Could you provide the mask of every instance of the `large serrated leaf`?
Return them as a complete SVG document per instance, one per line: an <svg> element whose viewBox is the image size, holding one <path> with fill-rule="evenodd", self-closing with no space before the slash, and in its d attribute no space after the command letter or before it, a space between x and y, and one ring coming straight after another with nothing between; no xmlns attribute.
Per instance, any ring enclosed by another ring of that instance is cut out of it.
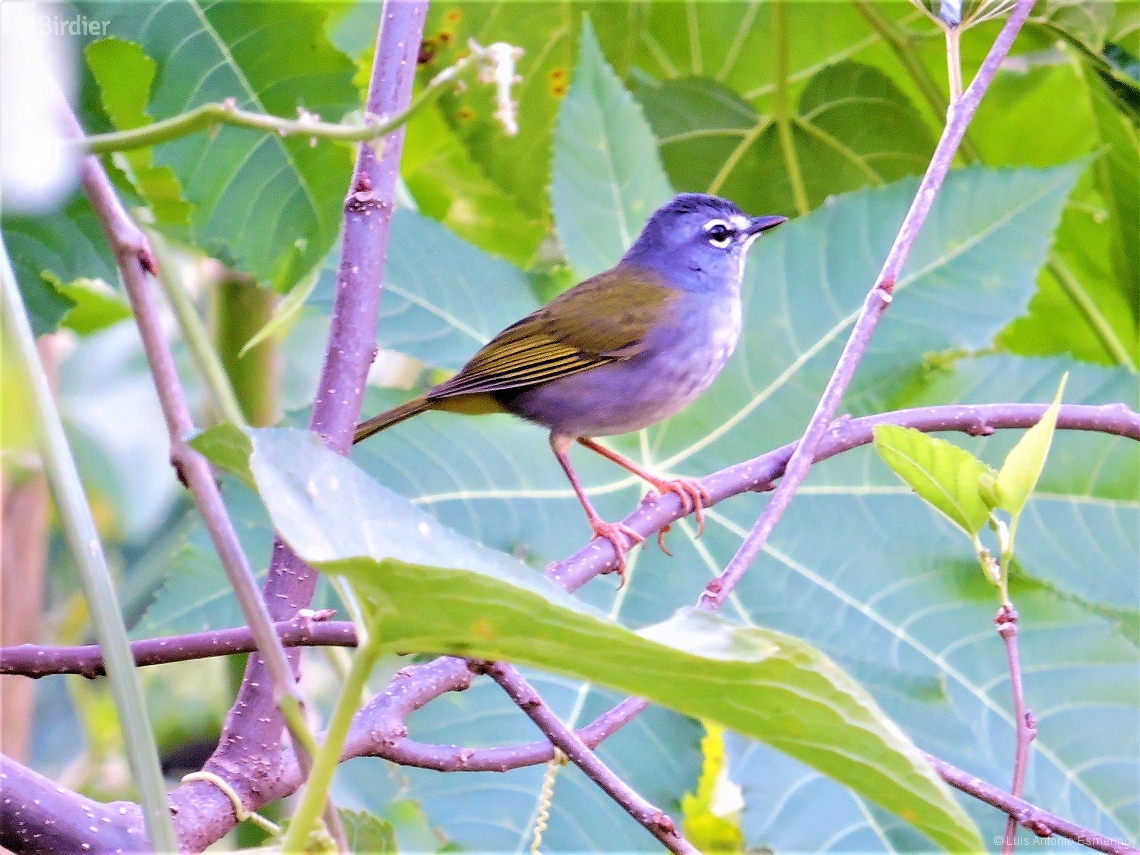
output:
<svg viewBox="0 0 1140 855"><path fill-rule="evenodd" d="M1071 354L1082 360L1136 366L1140 361L1138 337L1134 230L1121 228L1138 217L1133 187L1140 182L1135 169L1139 156L1134 135L1125 119L1106 103L1101 82L1083 73L1076 62L1029 69L1024 75L1001 74L993 82L971 127L971 134L987 163L994 165L1028 164L1042 167L1076 160L1092 152L1089 165L1067 202L1046 267L1040 272L1039 287L1024 316L1014 321L998 338L1002 347L1024 355ZM1067 103L1071 122L1058 123L1050 119L1049 104ZM1133 242L1133 253L1127 252L1127 242Z"/></svg>
<svg viewBox="0 0 1140 855"><path fill-rule="evenodd" d="M137 44L156 65L155 85L146 111L156 119L171 117L204 103L233 99L238 108L293 118L300 108L334 122L359 105L351 62L331 45L324 30L325 13L316 5L299 2L264 4L225 0L83 6L89 17L107 19L107 31ZM198 133L157 146L153 152L154 165L168 167L183 185L186 199L195 206L190 218L190 237L204 250L284 292L321 260L335 240L351 164L351 148L326 141L291 138L224 126L213 133Z"/></svg>
<svg viewBox="0 0 1140 855"><path fill-rule="evenodd" d="M588 21L582 29L578 60L570 80L570 90L561 104L554 133L551 196L556 230L572 269L583 279L613 266L635 239L647 217L673 194L657 157L650 128L635 101L623 87L604 58Z"/></svg>
<svg viewBox="0 0 1140 855"><path fill-rule="evenodd" d="M417 651L510 660L637 694L690 715L704 717L765 741L825 772L903 817L945 848L979 848L976 830L914 748L855 682L795 637L759 628L734 625L717 615L684 608L668 620L634 634L587 607L513 559L468 540L379 485L308 433L270 429L249 431L253 449L249 465L276 530L307 564L350 577L373 617L372 631L389 651Z"/></svg>
<svg viewBox="0 0 1140 855"><path fill-rule="evenodd" d="M935 145L927 125L903 93L883 73L867 65L848 61L824 68L812 77L798 99L798 108L789 121L788 137L783 139L771 115L759 115L744 99L717 81L700 78L679 78L637 90L660 143L665 166L673 183L682 189L726 194L748 211L794 215L805 212L797 207L800 196L809 209L818 206L826 197L867 185L880 185L923 170Z"/></svg>
<svg viewBox="0 0 1140 855"><path fill-rule="evenodd" d="M443 223L456 234L484 250L524 268L528 266L547 231L542 218L525 212L500 188L482 174L454 132L446 123L436 108L426 108L418 111L407 125L400 171L422 212Z"/></svg>

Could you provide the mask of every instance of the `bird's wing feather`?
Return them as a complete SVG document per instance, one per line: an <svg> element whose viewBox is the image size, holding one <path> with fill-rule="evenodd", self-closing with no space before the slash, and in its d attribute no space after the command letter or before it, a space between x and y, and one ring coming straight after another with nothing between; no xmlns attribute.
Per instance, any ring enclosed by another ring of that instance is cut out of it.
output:
<svg viewBox="0 0 1140 855"><path fill-rule="evenodd" d="M655 274L621 265L580 283L535 312L504 330L475 354L456 375L428 391L427 400L438 400L456 395L481 394L545 383L605 364L632 358L643 350L645 336L678 295Z"/></svg>

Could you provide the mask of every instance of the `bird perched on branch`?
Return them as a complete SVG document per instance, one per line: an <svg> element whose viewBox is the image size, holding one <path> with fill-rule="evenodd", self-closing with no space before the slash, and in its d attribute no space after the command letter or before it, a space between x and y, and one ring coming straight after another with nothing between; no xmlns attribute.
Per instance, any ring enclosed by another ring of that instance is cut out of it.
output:
<svg viewBox="0 0 1140 855"><path fill-rule="evenodd" d="M569 462L568 449L575 440L650 483L659 493L676 492L687 512L696 512L699 532L709 493L695 478L661 479L594 441L594 437L620 434L643 429L675 414L701 394L722 370L738 342L742 320L740 288L747 249L760 234L786 221L782 216L747 217L729 200L705 194L680 194L652 214L634 243L613 268L583 281L494 337L454 376L400 406L367 419L356 427L354 443L430 409L470 414L509 412L550 430L550 446L575 491L595 535L609 540L616 553L619 574L623 574L626 551L644 538L629 526L603 521L589 501Z"/></svg>

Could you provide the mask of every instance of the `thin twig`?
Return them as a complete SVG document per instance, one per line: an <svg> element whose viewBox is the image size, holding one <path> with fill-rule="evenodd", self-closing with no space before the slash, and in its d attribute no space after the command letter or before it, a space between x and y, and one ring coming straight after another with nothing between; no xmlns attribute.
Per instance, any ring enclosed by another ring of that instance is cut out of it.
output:
<svg viewBox="0 0 1140 855"><path fill-rule="evenodd" d="M947 26L944 30L945 35L949 94L949 100L951 104L956 103L962 95L962 75L960 49L961 28L957 26Z"/></svg>
<svg viewBox="0 0 1140 855"><path fill-rule="evenodd" d="M232 98L219 103L203 104L184 113L134 129L87 136L82 143L88 153L102 154L148 147L222 125L265 131L281 137L299 136L314 139L327 139L349 143L368 142L380 139L403 127L418 111L435 100L448 88L475 76L479 68L478 55L468 54L436 76L407 106L388 119L369 110L360 124L334 123L321 122L318 117L302 114L297 120L238 109Z"/></svg>
<svg viewBox="0 0 1140 855"><path fill-rule="evenodd" d="M963 792L1004 812L1040 837L1049 837L1054 834L1069 839L1094 850L1115 855L1140 855L1140 849L1130 846L1124 839L1116 839L1091 831L1037 807L959 769L932 755L923 753L925 758L945 782Z"/></svg>
<svg viewBox="0 0 1140 855"><path fill-rule="evenodd" d="M151 230L148 235L158 268L157 278L178 323L183 341L216 411L223 419L239 427L246 427L246 421L230 380L200 316L177 271L175 258L159 232Z"/></svg>
<svg viewBox="0 0 1140 855"><path fill-rule="evenodd" d="M949 168L959 144L987 88L1033 5L1033 0L1019 0L963 97L949 108L947 123L914 199L879 275L867 298L833 374L777 488L748 535L721 575L709 583L701 597L700 608L717 610L755 559L811 467L816 448L822 440L878 322L891 300L895 283Z"/></svg>
<svg viewBox="0 0 1140 855"><path fill-rule="evenodd" d="M1016 748L1011 793L1015 798L1022 795L1030 745L1036 734L1036 726L1031 712L1026 708L1017 642L1017 611L1010 605L1002 604L993 620L998 632L1004 642L1009 672L1014 711ZM1012 853L1016 837L1017 819L1011 815L1007 821L1001 849L1003 855Z"/></svg>
<svg viewBox="0 0 1140 855"><path fill-rule="evenodd" d="M934 117L940 123L947 114L948 102L914 49L914 38L898 24L892 20L874 3L864 0L853 0L855 8L895 54L915 84ZM960 144L960 151L965 161L976 162L982 158L967 133Z"/></svg>
<svg viewBox="0 0 1140 855"><path fill-rule="evenodd" d="M249 627L242 627L132 641L130 647L136 665L140 667L255 652L257 648ZM0 649L0 674L17 674L32 678L56 674L76 674L92 679L105 675L102 651L98 645L55 647L27 644ZM335 612L331 609L298 616L291 620L274 623L274 629L285 647L312 646L356 646L356 637L352 623L345 621L327 621Z"/></svg>
<svg viewBox="0 0 1140 855"><path fill-rule="evenodd" d="M699 855L698 851L678 833L670 816L645 800L614 773L556 716L535 691L517 671L504 663L473 663L471 668L490 676L555 745L590 778L670 851L679 855Z"/></svg>

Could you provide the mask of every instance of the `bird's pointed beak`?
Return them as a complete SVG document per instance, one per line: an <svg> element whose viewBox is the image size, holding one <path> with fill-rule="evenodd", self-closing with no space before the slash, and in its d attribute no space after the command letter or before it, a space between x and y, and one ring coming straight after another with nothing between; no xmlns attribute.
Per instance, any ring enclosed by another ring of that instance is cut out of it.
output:
<svg viewBox="0 0 1140 855"><path fill-rule="evenodd" d="M750 235L757 235L763 232L774 228L786 222L787 218L783 216L763 216L751 218L748 228L745 232Z"/></svg>

